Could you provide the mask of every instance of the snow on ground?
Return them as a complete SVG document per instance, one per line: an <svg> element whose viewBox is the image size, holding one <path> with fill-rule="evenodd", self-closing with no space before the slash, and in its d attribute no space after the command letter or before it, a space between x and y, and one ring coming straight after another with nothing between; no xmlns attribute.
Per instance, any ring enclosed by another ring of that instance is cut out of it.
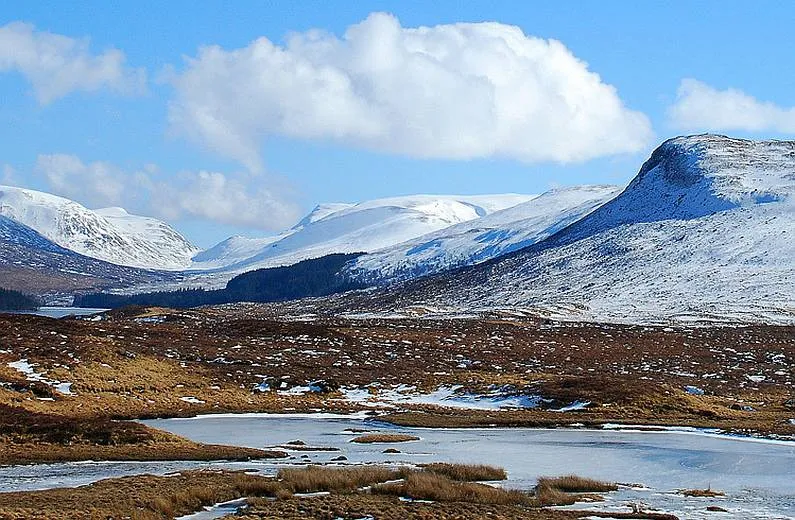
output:
<svg viewBox="0 0 795 520"><path fill-rule="evenodd" d="M26 359L22 359L14 362L8 362L7 366L17 371L25 376L26 380L33 382L40 382L52 387L59 393L63 395L74 395L71 389L72 383L57 381L59 380L52 380L45 377L45 372L37 372L35 368L37 364L32 364Z"/></svg>
<svg viewBox="0 0 795 520"><path fill-rule="evenodd" d="M489 214L481 218L467 221L443 229L358 258L345 273L354 279L372 283L401 280L442 271L458 266L475 264L528 246L538 242L578 220L616 195L621 190L615 186L579 186L570 188L552 190L524 203Z"/></svg>
<svg viewBox="0 0 795 520"><path fill-rule="evenodd" d="M435 391L427 393L418 392L415 386L399 385L389 389L379 388L373 392L368 388L345 388L341 390L346 400L368 406L379 407L392 407L398 405L431 405L452 408L480 410L494 410L538 407L543 401L540 396L518 395L507 395L497 390L489 394L478 394L457 392L463 387L461 385L441 386Z"/></svg>
<svg viewBox="0 0 795 520"><path fill-rule="evenodd" d="M189 275L183 285L221 286L236 274L255 269L293 264L299 261L335 253L369 252L379 250L459 223L478 219L496 212L531 200L535 195L500 194L476 196L417 195L379 199L353 204L324 204L317 207L294 227L277 236L265 240L256 252L256 243L250 239L232 238L196 256L192 269L205 270L225 266L219 271Z"/></svg>
<svg viewBox="0 0 795 520"><path fill-rule="evenodd" d="M205 401L204 401L192 396L185 396L179 398L181 401L193 404L205 404Z"/></svg>
<svg viewBox="0 0 795 520"><path fill-rule="evenodd" d="M493 263L450 274L426 292L404 298L417 304L458 306L466 309L503 307L533 308L554 318L637 323L727 321L795 323L795 224L795 142L752 142L713 136L699 136L668 141L658 149L623 193L557 234L516 254Z"/></svg>

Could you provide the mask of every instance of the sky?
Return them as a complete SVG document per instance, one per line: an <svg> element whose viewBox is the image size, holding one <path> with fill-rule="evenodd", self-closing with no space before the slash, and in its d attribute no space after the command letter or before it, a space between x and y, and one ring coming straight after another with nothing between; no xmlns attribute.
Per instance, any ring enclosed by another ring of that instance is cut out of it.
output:
<svg viewBox="0 0 795 520"><path fill-rule="evenodd" d="M267 236L291 226L318 203L358 201L418 193L441 194L532 193L575 184L626 184L661 140L681 134L711 132L751 138L790 138L795 132L795 69L792 65L794 2L520 2L398 1L394 2L304 1L123 1L45 2L12 0L0 3L0 167L0 183L63 195L91 208L115 206L164 219L198 245L206 248L230 235Z"/></svg>

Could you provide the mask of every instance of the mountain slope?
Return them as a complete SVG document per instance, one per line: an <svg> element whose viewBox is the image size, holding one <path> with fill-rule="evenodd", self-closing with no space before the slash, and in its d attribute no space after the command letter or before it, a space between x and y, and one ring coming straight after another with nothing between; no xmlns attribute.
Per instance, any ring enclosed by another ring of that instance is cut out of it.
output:
<svg viewBox="0 0 795 520"><path fill-rule="evenodd" d="M459 266L475 264L534 244L562 229L603 204L618 193L619 188L612 186L579 186L547 192L527 202L443 229L358 258L345 272L350 279L365 283L379 283L399 281L443 271Z"/></svg>
<svg viewBox="0 0 795 520"><path fill-rule="evenodd" d="M6 217L0 215L0 286L29 293L43 294L106 289L145 283L164 283L175 278L171 273L155 272L121 266L84 256L62 247L49 240L34 230Z"/></svg>
<svg viewBox="0 0 795 520"><path fill-rule="evenodd" d="M795 322L795 142L765 141L756 142L709 135L677 138L665 142L655 151L623 193L590 214L538 244L483 264L409 284L392 298L394 307L414 304L449 305L466 308L523 307L543 314L576 319L619 321L720 320Z"/></svg>
<svg viewBox="0 0 795 520"><path fill-rule="evenodd" d="M293 264L301 260L321 257L329 254L376 251L461 222L470 221L529 200L535 196L509 194L505 195L470 196L450 196L420 195L373 200L353 205L333 204L319 206L293 228L265 246L248 258L223 269L224 273L236 273L260 268ZM231 246L219 244L214 254L202 254L197 257L193 268L204 269L218 266L220 255Z"/></svg>
<svg viewBox="0 0 795 520"><path fill-rule="evenodd" d="M61 246L84 255L121 265L154 269L181 269L189 266L191 257L199 250L167 225L155 219L131 215L119 208L110 208L94 212L68 199L32 190L4 186L0 186L0 214L31 228Z"/></svg>

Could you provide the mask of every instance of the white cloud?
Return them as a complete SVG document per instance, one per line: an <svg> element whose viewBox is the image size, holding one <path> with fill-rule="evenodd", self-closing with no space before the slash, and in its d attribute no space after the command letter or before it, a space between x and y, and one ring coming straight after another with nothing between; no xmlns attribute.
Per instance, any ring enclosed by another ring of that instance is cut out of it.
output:
<svg viewBox="0 0 795 520"><path fill-rule="evenodd" d="M126 67L124 53L116 49L109 49L99 54L91 54L88 39L76 39L61 35L37 30L33 25L22 22L13 22L0 27L0 72L16 71L22 74L31 84L35 95L40 104L44 105L75 91L94 91L107 88L123 93L138 93L145 89L145 70Z"/></svg>
<svg viewBox="0 0 795 520"><path fill-rule="evenodd" d="M284 194L264 186L253 186L253 178L243 175L234 178L218 172L198 171L200 172L181 172L175 181L162 181L154 183L154 188L151 192L153 209L157 209L162 218L175 219L187 216L233 225L237 225L273 231L280 231L295 223L299 216L298 207Z"/></svg>
<svg viewBox="0 0 795 520"><path fill-rule="evenodd" d="M264 177L245 174L233 176L215 172L182 172L176 175L164 176L155 165L149 164L137 171L128 171L106 162L85 163L75 155L56 154L38 156L35 171L44 178L53 193L78 201L90 207L122 206L131 211L170 220L193 218L272 231L281 230L295 222L299 215L298 209L284 189L278 186L271 188L263 186Z"/></svg>
<svg viewBox="0 0 795 520"><path fill-rule="evenodd" d="M9 164L5 164L2 166L2 170L0 174L0 185L14 186L18 185L19 181L16 170Z"/></svg>
<svg viewBox="0 0 795 520"><path fill-rule="evenodd" d="M263 169L259 149L267 136L330 140L374 150L423 158L469 159L487 157L508 157L527 162L551 161L567 163L606 155L643 150L653 136L647 116L625 108L614 87L605 83L560 42L524 35L520 28L496 23L440 25L434 27L404 28L390 14L374 13L357 25L350 26L342 38L318 30L291 35L284 47L261 37L242 49L225 50L217 46L201 47L196 58L188 58L183 71L170 74L175 93L169 110L172 129L257 171Z"/></svg>
<svg viewBox="0 0 795 520"><path fill-rule="evenodd" d="M52 155L39 155L35 166L36 172L43 176L51 190L57 194L72 199L76 199L90 206L96 207L103 206L116 206L122 204L122 198L127 188L123 172L111 164L103 162L83 163L76 155L54 154Z"/></svg>
<svg viewBox="0 0 795 520"><path fill-rule="evenodd" d="M730 88L722 91L695 79L683 79L680 84L676 101L669 109L668 114L671 124L680 129L703 131L707 130L722 131L738 130L755 132L764 131L772 131L784 133L795 133L795 107L784 108L770 102L762 102L738 89Z"/></svg>

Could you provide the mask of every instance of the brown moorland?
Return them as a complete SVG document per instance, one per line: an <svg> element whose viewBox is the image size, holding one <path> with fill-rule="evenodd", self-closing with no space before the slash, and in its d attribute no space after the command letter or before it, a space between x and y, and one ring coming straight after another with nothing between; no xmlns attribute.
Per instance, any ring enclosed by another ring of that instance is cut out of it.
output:
<svg viewBox="0 0 795 520"><path fill-rule="evenodd" d="M19 409L38 414L39 420L55 422L72 440L65 442L30 435L31 443L46 445L49 459L74 460L92 456L86 446L96 446L106 458L125 436L141 434L137 427L112 424L116 419L195 415L201 413L268 411L350 411L369 408L345 399L338 387L366 389L376 401L383 391L403 384L424 392L458 384L460 393L543 397L537 409L501 410L467 410L403 403L382 419L405 426L453 427L498 425L547 427L617 423L710 427L743 434L795 436L795 393L795 328L767 326L664 327L546 322L537 319L493 316L481 319L353 319L319 316L310 321L296 321L289 316L297 303L278 306L237 304L189 310L133 309L112 312L97 321L0 314L0 414L0 424L9 425ZM7 364L26 359L43 381L35 381ZM45 381L71 382L71 395L65 395ZM34 460L36 451L17 441L22 460ZM578 401L589 406L565 413L553 411ZM76 420L85 434L73 436L67 420ZM282 392L316 382L310 392ZM3 441L20 434L4 428ZM150 446L155 452L155 445L127 442L129 446Z"/></svg>
<svg viewBox="0 0 795 520"><path fill-rule="evenodd" d="M204 506L243 497L269 497L265 499L248 498L251 507L235 518L256 519L323 519L374 516L378 518L439 518L443 519L508 518L563 520L591 516L605 516L597 512L556 511L538 508L538 499L531 492L509 491L469 482L459 482L429 471L371 466L332 468L311 466L303 468L283 468L275 479L237 472L199 470L158 477L149 475L111 479L76 488L0 494L0 518L12 520L32 519L39 520L98 518L129 518L133 520L161 520L193 512ZM610 518L676 520L675 516L650 513L611 513ZM297 497L293 492L331 491L327 496ZM399 499L407 496L433 499L433 503L406 502ZM465 467L457 470L453 466L452 473L468 476ZM491 473L498 473L500 468L489 468Z"/></svg>

